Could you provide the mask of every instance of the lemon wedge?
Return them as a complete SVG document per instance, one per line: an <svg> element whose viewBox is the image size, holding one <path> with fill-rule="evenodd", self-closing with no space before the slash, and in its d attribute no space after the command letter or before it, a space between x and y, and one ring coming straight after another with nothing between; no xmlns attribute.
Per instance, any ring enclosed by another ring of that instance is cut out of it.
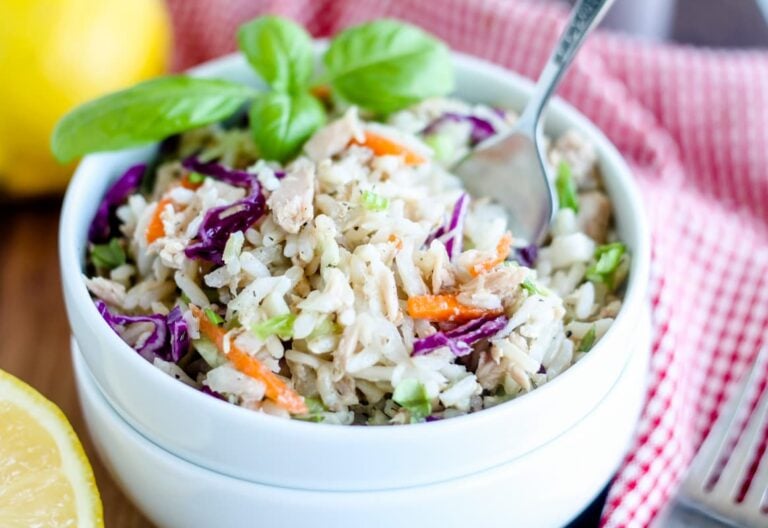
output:
<svg viewBox="0 0 768 528"><path fill-rule="evenodd" d="M60 409L31 387L0 369L0 526L7 528L48 527L71 527L86 528L103 526L102 506L93 473L82 446L67 419Z"/></svg>

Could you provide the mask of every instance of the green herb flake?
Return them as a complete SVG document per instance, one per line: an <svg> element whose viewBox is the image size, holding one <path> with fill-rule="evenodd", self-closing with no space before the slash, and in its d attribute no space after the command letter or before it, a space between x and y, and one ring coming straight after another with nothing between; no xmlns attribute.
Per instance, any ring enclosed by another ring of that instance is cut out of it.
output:
<svg viewBox="0 0 768 528"><path fill-rule="evenodd" d="M365 208L370 211L376 212L380 212L386 210L389 206L389 200L371 191L365 190L362 194L362 203Z"/></svg>
<svg viewBox="0 0 768 528"><path fill-rule="evenodd" d="M530 278L526 278L520 285L520 287L527 291L531 295L545 295L544 291L537 286Z"/></svg>
<svg viewBox="0 0 768 528"><path fill-rule="evenodd" d="M595 262L589 266L586 272L587 279L595 283L604 283L613 289L614 275L626 250L626 246L620 242L613 243L600 246L596 249L594 257Z"/></svg>
<svg viewBox="0 0 768 528"><path fill-rule="evenodd" d="M432 149L433 153L434 159L441 162L446 162L452 159L455 149L455 145L451 138L444 134L430 134L424 138L424 142Z"/></svg>
<svg viewBox="0 0 768 528"><path fill-rule="evenodd" d="M292 314L284 314L253 325L251 329L254 334L262 340L266 340L270 335L276 335L282 340L287 340L292 337L293 327L296 316Z"/></svg>
<svg viewBox="0 0 768 528"><path fill-rule="evenodd" d="M579 345L577 352L589 352L594 345L596 338L596 326L592 325L590 328L582 338Z"/></svg>
<svg viewBox="0 0 768 528"><path fill-rule="evenodd" d="M207 318L213 323L217 325L224 323L224 319L217 313L213 309L209 308L204 308L204 312Z"/></svg>
<svg viewBox="0 0 768 528"><path fill-rule="evenodd" d="M555 185L558 197L560 209L571 208L576 214L579 208L577 191L570 166L564 161L559 164Z"/></svg>
<svg viewBox="0 0 768 528"><path fill-rule="evenodd" d="M432 406L425 387L422 383L414 379L403 379L397 386L392 397L393 401L409 411L411 418L415 421L421 421L432 412Z"/></svg>
<svg viewBox="0 0 768 528"><path fill-rule="evenodd" d="M304 401L307 407L307 413L299 416L295 416L295 418L303 421L316 422L322 422L324 418L322 414L328 411L328 410L320 399L316 397L305 397Z"/></svg>
<svg viewBox="0 0 768 528"><path fill-rule="evenodd" d="M91 260L94 265L99 268L109 269L113 269L125 263L126 261L126 255L118 239L113 237L107 244L95 245L91 246Z"/></svg>
<svg viewBox="0 0 768 528"><path fill-rule="evenodd" d="M205 179L205 175L195 172L191 172L188 177L188 181L192 184L199 184L203 183Z"/></svg>
<svg viewBox="0 0 768 528"><path fill-rule="evenodd" d="M327 317L322 319L320 323L315 326L311 333L307 336L307 340L311 340L317 338L341 333L342 327L337 323Z"/></svg>

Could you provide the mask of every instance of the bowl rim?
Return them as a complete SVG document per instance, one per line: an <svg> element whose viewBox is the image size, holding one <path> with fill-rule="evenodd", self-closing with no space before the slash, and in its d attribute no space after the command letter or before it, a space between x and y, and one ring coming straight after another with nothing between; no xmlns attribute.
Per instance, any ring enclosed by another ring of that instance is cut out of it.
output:
<svg viewBox="0 0 768 528"><path fill-rule="evenodd" d="M574 128L584 132L596 143L601 165L612 167L612 180L626 194L628 210L614 211L617 217L630 218L635 240L625 293L620 311L608 331L588 354L554 379L528 393L490 408L447 419L411 424L406 427L353 427L280 418L253 411L209 396L172 378L146 361L119 337L100 316L82 279L81 256L77 250L77 233L74 227L78 210L94 200L83 167L106 158L114 167L113 152L86 155L79 164L68 187L62 207L59 234L59 246L62 280L66 295L103 342L108 344L113 353L122 354L127 362L143 362L146 375L153 383L173 383L180 394L189 394L191 404L202 414L215 413L228 420L252 420L267 434L277 432L302 436L309 432L331 442L340 435L350 442L349 434L362 441L373 437L381 441L414 441L426 427L432 432L450 433L500 418L520 403L556 389L562 377L572 377L589 368L608 350L602 344L628 322L628 308L645 302L648 287L650 260L650 235L638 188L625 161L611 141L589 120L564 100L556 96L549 104L550 111L555 111ZM474 56L452 51L453 64L470 68L519 86L523 92L531 92L534 83L519 74ZM233 64L240 68L245 62L243 54L236 52L204 63L187 71L192 76L210 76L208 72ZM119 152L143 150L148 147L143 147ZM67 295L67 286L72 286L71 295ZM318 50L326 44L318 41Z"/></svg>

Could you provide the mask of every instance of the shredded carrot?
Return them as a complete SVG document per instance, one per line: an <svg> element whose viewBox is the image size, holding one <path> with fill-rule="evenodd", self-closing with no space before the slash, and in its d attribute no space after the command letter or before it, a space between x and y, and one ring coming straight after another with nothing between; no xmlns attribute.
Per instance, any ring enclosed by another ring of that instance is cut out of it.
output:
<svg viewBox="0 0 768 528"><path fill-rule="evenodd" d="M162 212L168 204L172 203L170 198L166 197L161 199L157 204L152 217L147 227L145 234L147 243L151 243L165 235L163 223L161 217Z"/></svg>
<svg viewBox="0 0 768 528"><path fill-rule="evenodd" d="M407 311L410 316L417 319L426 319L431 321L446 322L464 322L481 317L491 315L500 315L504 310L490 310L461 304L457 299L457 295L424 295L411 297L407 300Z"/></svg>
<svg viewBox="0 0 768 528"><path fill-rule="evenodd" d="M234 343L230 343L226 357L234 366L237 370L265 384L265 395L277 404L293 414L306 414L308 410L303 397L286 385L286 383L259 361L238 348ZM223 354L226 330L209 320L198 306L190 305L190 309L199 323L200 333L215 344Z"/></svg>
<svg viewBox="0 0 768 528"><path fill-rule="evenodd" d="M331 97L331 90L329 85L321 84L323 85L315 85L310 88L310 92L313 96L322 101L329 101Z"/></svg>
<svg viewBox="0 0 768 528"><path fill-rule="evenodd" d="M504 261L509 255L511 251L512 238L511 234L508 232L502 236L497 245L496 252L496 256L493 258L473 265L469 271L472 276L477 276L491 270Z"/></svg>
<svg viewBox="0 0 768 528"><path fill-rule="evenodd" d="M202 181L197 183L190 181L190 173L185 173L180 182L181 187L191 190L196 190L202 185Z"/></svg>
<svg viewBox="0 0 768 528"><path fill-rule="evenodd" d="M426 161L422 156L406 146L395 142L388 138L367 130L364 134L364 139L361 143L354 139L351 143L366 147L372 150L376 156L393 155L402 155L407 165L418 165Z"/></svg>
<svg viewBox="0 0 768 528"><path fill-rule="evenodd" d="M388 242L389 242L395 245L395 246L398 250L402 249L403 245L403 241L398 236L394 234L390 234L388 238Z"/></svg>

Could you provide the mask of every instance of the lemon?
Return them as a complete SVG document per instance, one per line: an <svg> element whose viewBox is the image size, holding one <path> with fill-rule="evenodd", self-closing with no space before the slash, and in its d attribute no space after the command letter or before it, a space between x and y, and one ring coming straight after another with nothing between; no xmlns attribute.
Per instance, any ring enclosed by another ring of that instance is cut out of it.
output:
<svg viewBox="0 0 768 528"><path fill-rule="evenodd" d="M34 526L78 527L83 528L103 526L102 506L92 470L77 436L60 409L32 388L4 371L0 370L0 525L4 528L26 528Z"/></svg>
<svg viewBox="0 0 768 528"><path fill-rule="evenodd" d="M0 193L29 196L57 192L64 188L73 167L58 165L49 150L49 138L55 124L62 115L80 103L162 73L166 68L169 54L170 32L167 12L162 0L1 0L0 5L0 36L0 70L4 79L0 84Z"/></svg>

